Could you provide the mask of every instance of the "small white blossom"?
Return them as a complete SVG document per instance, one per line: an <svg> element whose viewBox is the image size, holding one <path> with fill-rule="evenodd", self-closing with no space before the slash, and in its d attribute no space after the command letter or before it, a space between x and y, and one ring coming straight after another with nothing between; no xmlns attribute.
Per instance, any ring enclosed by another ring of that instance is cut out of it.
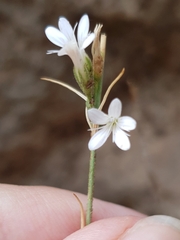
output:
<svg viewBox="0 0 180 240"><path fill-rule="evenodd" d="M86 54L84 50L87 47L91 44L95 37L95 34L89 32L89 20L88 15L84 14L80 20L77 30L77 41L74 33L76 28L77 24L75 25L74 30L67 19L63 17L60 17L58 23L59 29L55 28L56 27L49 26L45 29L45 33L47 37L50 41L62 49L58 50L50 50L46 53L49 54L56 53L59 55L57 56L69 55L69 56L72 60L74 65L77 69L81 69L82 68L85 61Z"/></svg>
<svg viewBox="0 0 180 240"><path fill-rule="evenodd" d="M117 146L121 149L126 151L126 150L130 149L130 142L128 137L129 135L127 132L136 128L136 121L132 118L128 116L126 116L120 117L122 108L122 104L120 100L116 97L111 103L108 110L108 114L103 113L101 110L94 108L88 110L88 116L90 120L93 124L100 125L104 125L98 128L100 130L95 133L90 140L88 146L91 151L99 148L104 144L111 133L112 131L112 141L116 143Z"/></svg>

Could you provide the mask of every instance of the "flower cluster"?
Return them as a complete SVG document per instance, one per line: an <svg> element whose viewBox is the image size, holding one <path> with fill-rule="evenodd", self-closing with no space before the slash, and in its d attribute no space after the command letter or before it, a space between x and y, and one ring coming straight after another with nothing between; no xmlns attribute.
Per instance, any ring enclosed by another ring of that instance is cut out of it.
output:
<svg viewBox="0 0 180 240"><path fill-rule="evenodd" d="M88 146L91 151L100 148L104 144L112 131L112 140L121 150L128 150L130 147L129 135L127 132L136 128L136 121L132 118L127 116L121 117L122 104L120 100L116 98L111 103L108 110L108 114L103 113L102 111L98 109L100 102L95 99L101 99L101 90L103 70L104 58L105 53L101 52L101 44L99 40L100 32L102 25L97 25L93 34L89 32L89 20L88 15L84 14L77 25L75 25L73 29L68 20L61 16L58 23L59 29L49 26L45 29L45 34L50 41L62 49L56 50L49 50L47 54L57 53L59 56L68 55L71 59L74 65L74 74L80 88L84 94L84 98L86 99L86 105L88 108L88 117L91 122L96 127L92 129L95 133L90 140ZM93 42L92 50L93 60L93 64L84 49ZM75 35L76 26L77 28L77 38ZM114 83L109 86L113 87ZM66 85L61 83L64 87ZM78 92L75 89L74 92ZM71 88L66 86L67 88Z"/></svg>

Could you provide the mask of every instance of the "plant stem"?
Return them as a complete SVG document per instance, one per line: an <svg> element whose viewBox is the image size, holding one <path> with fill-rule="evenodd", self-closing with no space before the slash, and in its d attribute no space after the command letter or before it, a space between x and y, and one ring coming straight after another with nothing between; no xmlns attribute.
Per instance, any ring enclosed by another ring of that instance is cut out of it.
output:
<svg viewBox="0 0 180 240"><path fill-rule="evenodd" d="M93 64L92 71L93 69L93 79L94 85L92 85L93 89L93 94L91 98L86 101L86 103L87 109L95 107L95 108L99 108L101 100L102 88L103 74L105 57L106 37L105 35L101 36L101 40L99 40L100 33L102 26L103 25L98 25L96 29L96 36L92 46ZM96 156L96 152L91 150L90 155L89 170L88 185L88 189L86 217L86 225L90 224L92 219L93 205L94 186L95 178L95 170ZM95 133L98 126L94 124L92 127L93 129L91 133L92 137Z"/></svg>
<svg viewBox="0 0 180 240"><path fill-rule="evenodd" d="M90 224L91 223L93 207L93 200L94 186L95 170L96 155L95 151L91 151L90 154L89 172L88 183L88 197L87 202L86 219L86 225Z"/></svg>

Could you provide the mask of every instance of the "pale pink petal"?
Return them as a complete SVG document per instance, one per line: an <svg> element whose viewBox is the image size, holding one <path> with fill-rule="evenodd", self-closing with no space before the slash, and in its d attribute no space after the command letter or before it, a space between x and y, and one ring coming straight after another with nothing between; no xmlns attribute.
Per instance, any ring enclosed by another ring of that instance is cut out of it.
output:
<svg viewBox="0 0 180 240"><path fill-rule="evenodd" d="M58 56L62 56L67 55L69 54L67 53L65 48L63 48L58 51Z"/></svg>
<svg viewBox="0 0 180 240"><path fill-rule="evenodd" d="M77 35L79 47L81 48L85 39L87 38L89 30L89 19L87 14L86 14L82 16L78 25Z"/></svg>
<svg viewBox="0 0 180 240"><path fill-rule="evenodd" d="M134 130L136 127L136 121L132 118L128 116L122 116L124 117L120 117L118 121L118 126L122 129L126 131Z"/></svg>
<svg viewBox="0 0 180 240"><path fill-rule="evenodd" d="M46 54L50 54L57 53L58 55L59 50L48 50Z"/></svg>
<svg viewBox="0 0 180 240"><path fill-rule="evenodd" d="M53 27L48 27L45 29L45 33L48 39L54 44L60 47L63 47L67 41L67 38L57 29Z"/></svg>
<svg viewBox="0 0 180 240"><path fill-rule="evenodd" d="M109 119L108 115L104 113L100 110L95 108L92 108L88 110L88 116L91 122L95 124L102 125L107 124L109 120Z"/></svg>
<svg viewBox="0 0 180 240"><path fill-rule="evenodd" d="M122 105L121 101L117 98L115 98L110 104L109 108L108 109L108 115L114 118L119 118L121 114L122 106Z"/></svg>
<svg viewBox="0 0 180 240"><path fill-rule="evenodd" d="M71 41L69 42L60 50L58 54L59 56L68 55L71 59L72 60L75 67L80 69L82 65L81 58L81 54L78 47L76 42L71 42Z"/></svg>
<svg viewBox="0 0 180 240"><path fill-rule="evenodd" d="M129 150L130 148L130 142L128 137L125 132L119 129L115 131L114 134L114 140L117 146L121 149L125 151Z"/></svg>
<svg viewBox="0 0 180 240"><path fill-rule="evenodd" d="M93 41L95 37L95 34L93 33L91 33L84 41L81 47L83 49L84 49L90 45Z"/></svg>
<svg viewBox="0 0 180 240"><path fill-rule="evenodd" d="M74 31L71 25L67 19L63 17L60 17L58 23L60 31L65 35L68 40L75 40Z"/></svg>
<svg viewBox="0 0 180 240"><path fill-rule="evenodd" d="M110 129L107 125L93 135L88 144L88 147L90 151L95 150L99 148L105 143L111 132L111 127Z"/></svg>

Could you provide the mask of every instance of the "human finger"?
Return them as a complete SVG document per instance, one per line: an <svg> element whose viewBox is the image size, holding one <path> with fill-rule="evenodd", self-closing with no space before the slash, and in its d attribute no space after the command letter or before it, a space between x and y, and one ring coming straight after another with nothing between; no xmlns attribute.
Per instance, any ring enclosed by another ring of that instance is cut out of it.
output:
<svg viewBox="0 0 180 240"><path fill-rule="evenodd" d="M36 187L20 186L1 184L0 187L0 239L6 240L7 239L31 240L52 239L50 240L63 239L80 228L80 211L78 203L74 197L72 192L64 190L48 187ZM96 221L100 219L112 217L129 215L143 217L143 215L133 210L114 204L95 199L94 202L94 208L93 221ZM84 194L82 194L76 193L85 207L87 198Z"/></svg>
<svg viewBox="0 0 180 240"><path fill-rule="evenodd" d="M132 216L126 217L120 217L104 219L95 222L78 231L77 231L66 238L64 240L95 240L103 239L104 240L161 240L159 239L168 240L180 240L180 220L167 216L154 216L138 219L138 217Z"/></svg>

